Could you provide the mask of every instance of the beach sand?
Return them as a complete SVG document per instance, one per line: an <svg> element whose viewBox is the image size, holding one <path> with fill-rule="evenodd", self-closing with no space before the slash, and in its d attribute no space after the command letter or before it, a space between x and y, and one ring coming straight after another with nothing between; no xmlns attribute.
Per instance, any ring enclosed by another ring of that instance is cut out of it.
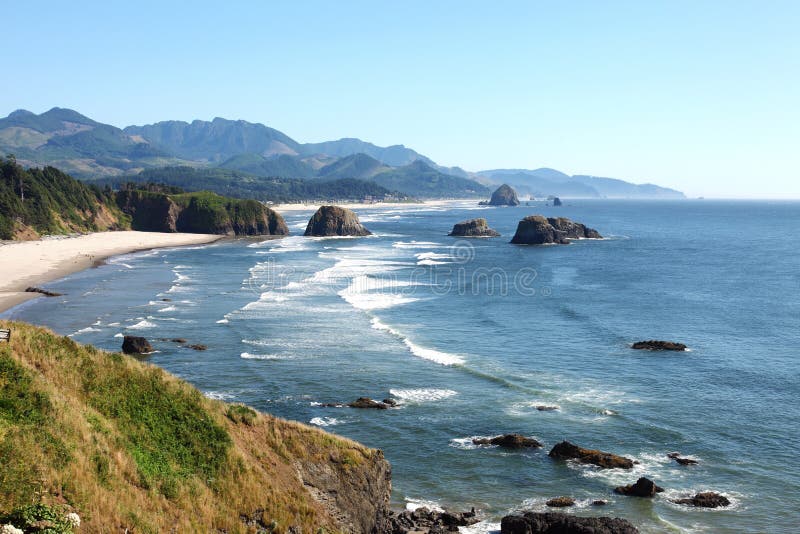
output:
<svg viewBox="0 0 800 534"><path fill-rule="evenodd" d="M72 273L86 269L111 256L154 248L208 243L223 238L219 235L125 231L94 233L75 237L51 238L41 240L17 242L6 242L0 246L0 313L39 294L24 292L25 288L31 286L41 286Z"/></svg>
<svg viewBox="0 0 800 534"><path fill-rule="evenodd" d="M462 201L444 200L433 200L411 203L389 202L361 203L333 203L337 206L353 210L366 209L395 208L410 208L432 206L439 206ZM315 210L326 203L296 203L278 204L269 206L279 213L285 212L311 210ZM479 201L475 200L476 204Z"/></svg>

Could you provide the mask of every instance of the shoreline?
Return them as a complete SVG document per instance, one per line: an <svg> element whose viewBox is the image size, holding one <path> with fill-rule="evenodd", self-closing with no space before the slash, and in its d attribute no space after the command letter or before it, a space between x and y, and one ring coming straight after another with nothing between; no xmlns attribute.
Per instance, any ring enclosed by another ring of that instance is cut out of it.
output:
<svg viewBox="0 0 800 534"><path fill-rule="evenodd" d="M212 243L225 237L217 234L199 234L126 231L93 232L79 236L4 243L0 246L0 314L41 294L29 293L24 290L30 286L39 286L100 264L109 257L151 249Z"/></svg>
<svg viewBox="0 0 800 534"><path fill-rule="evenodd" d="M368 203L360 202L334 203L333 205L352 210L365 209L396 208L412 208L417 207L440 206L458 202L473 201L478 202L478 199L450 199L446 200L429 200L414 202L378 202ZM325 202L312 202L304 203L298 202L296 203L277 204L268 206L279 213L312 210L317 210L320 206L330 204Z"/></svg>

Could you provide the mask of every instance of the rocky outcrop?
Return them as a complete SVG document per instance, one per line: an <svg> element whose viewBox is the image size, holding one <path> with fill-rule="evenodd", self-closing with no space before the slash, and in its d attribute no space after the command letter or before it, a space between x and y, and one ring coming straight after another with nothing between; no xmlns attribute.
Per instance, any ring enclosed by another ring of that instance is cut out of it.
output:
<svg viewBox="0 0 800 534"><path fill-rule="evenodd" d="M472 440L473 444L480 445L494 445L506 448L516 449L525 448L537 448L542 447L541 443L535 439L518 434L507 434L489 438L475 438Z"/></svg>
<svg viewBox="0 0 800 534"><path fill-rule="evenodd" d="M523 514L514 514L503 517L501 523L501 534L637 534L638 530L630 523L624 519L605 517L582 517L554 512L537 513L533 512L527 512Z"/></svg>
<svg viewBox="0 0 800 534"><path fill-rule="evenodd" d="M450 236L463 237L497 237L501 235L498 232L488 226L486 219L482 218L477 218L475 219L467 220L455 224L452 230L448 235Z"/></svg>
<svg viewBox="0 0 800 534"><path fill-rule="evenodd" d="M297 469L304 486L314 497L341 525L341 531L368 534L392 532L389 506L391 493L391 467L380 450L373 450L368 456L364 456L355 461L349 456L337 456L333 454L319 462L297 462Z"/></svg>
<svg viewBox="0 0 800 534"><path fill-rule="evenodd" d="M385 402L379 402L367 397L360 397L346 406L353 408L372 409L387 409L390 407L396 406L396 401L392 404Z"/></svg>
<svg viewBox="0 0 800 534"><path fill-rule="evenodd" d="M432 534L443 532L459 532L459 527L472 525L480 521L474 508L470 511L457 513L445 511L441 512L422 507L412 511L408 510L397 513L391 513L389 534L426 533Z"/></svg>
<svg viewBox="0 0 800 534"><path fill-rule="evenodd" d="M554 446L549 453L549 457L560 460L576 460L582 463L596 465L603 468L615 468L630 469L634 465L633 460L610 453L604 452L597 450L585 449L567 441L564 441Z"/></svg>
<svg viewBox="0 0 800 534"><path fill-rule="evenodd" d="M681 454L677 452L667 453L667 457L673 459L680 465L694 465L698 464L698 461L693 459L679 456Z"/></svg>
<svg viewBox="0 0 800 534"><path fill-rule="evenodd" d="M651 480L645 477L641 477L633 485L620 486L614 489L615 493L628 496L651 498L655 496L656 494L665 491L662 487L658 486Z"/></svg>
<svg viewBox="0 0 800 534"><path fill-rule="evenodd" d="M38 293L48 297L54 297L61 296L64 294L60 293L51 291L36 287L27 287L24 292Z"/></svg>
<svg viewBox="0 0 800 534"><path fill-rule="evenodd" d="M659 340L648 340L646 341L642 341L636 342L631 345L631 349L658 351L685 351L688 347L684 344L675 342Z"/></svg>
<svg viewBox="0 0 800 534"><path fill-rule="evenodd" d="M227 198L207 192L191 193L170 196L166 193L138 190L120 190L115 197L119 208L131 217L131 228L142 231L201 233L227 235L288 235L289 231L281 215L259 202L252 200Z"/></svg>
<svg viewBox="0 0 800 534"><path fill-rule="evenodd" d="M148 354L154 351L152 347L146 338L137 336L129 336L125 335L123 339L122 348L123 353L128 354Z"/></svg>
<svg viewBox="0 0 800 534"><path fill-rule="evenodd" d="M348 209L336 206L321 206L314 215L310 219L304 234L306 236L366 236L372 234L359 221L358 216L352 211Z"/></svg>
<svg viewBox="0 0 800 534"><path fill-rule="evenodd" d="M730 505L730 502L728 498L716 492L702 492L688 498L677 499L673 501L677 504L681 504L699 507L709 508L726 507Z"/></svg>
<svg viewBox="0 0 800 534"><path fill-rule="evenodd" d="M553 206L555 207L562 206L562 202L559 197L554 197L553 200Z"/></svg>
<svg viewBox="0 0 800 534"><path fill-rule="evenodd" d="M574 506L575 502L574 498L566 496L560 496L562 497L557 497L550 499L546 502L546 506L551 507L567 507Z"/></svg>
<svg viewBox="0 0 800 534"><path fill-rule="evenodd" d="M489 202L484 205L497 206L519 206L519 200L516 191L510 186L506 184L503 184L494 191Z"/></svg>
<svg viewBox="0 0 800 534"><path fill-rule="evenodd" d="M547 405L537 405L535 410L542 411L555 411L559 410L559 406Z"/></svg>
<svg viewBox="0 0 800 534"><path fill-rule="evenodd" d="M534 215L523 218L519 223L516 232L510 243L515 244L527 244L531 245L550 244L570 244L569 239L596 238L602 237L597 231L566 218L546 218L541 215Z"/></svg>

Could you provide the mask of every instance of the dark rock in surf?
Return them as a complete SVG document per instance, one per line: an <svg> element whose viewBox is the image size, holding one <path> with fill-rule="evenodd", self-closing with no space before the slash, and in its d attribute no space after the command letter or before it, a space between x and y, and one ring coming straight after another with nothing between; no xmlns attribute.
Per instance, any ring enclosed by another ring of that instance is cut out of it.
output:
<svg viewBox="0 0 800 534"><path fill-rule="evenodd" d="M662 487L658 486L651 480L645 477L640 477L635 484L614 488L615 493L628 496L651 498L655 496L656 494L664 491Z"/></svg>
<svg viewBox="0 0 800 534"><path fill-rule="evenodd" d="M560 460L568 460L573 459L586 464L592 464L604 468L616 468L629 469L633 467L634 463L631 459L598 450L585 449L578 446L567 441L563 441L552 448L548 455L552 458Z"/></svg>
<svg viewBox="0 0 800 534"><path fill-rule="evenodd" d="M388 399L383 399L383 404L384 404L391 407L395 407L399 404L398 403L396 400L386 398Z"/></svg>
<svg viewBox="0 0 800 534"><path fill-rule="evenodd" d="M638 530L630 523L624 519L605 517L582 517L556 512L526 512L522 514L514 514L503 517L501 523L501 534L637 534Z"/></svg>
<svg viewBox="0 0 800 534"><path fill-rule="evenodd" d="M728 498L716 492L701 492L689 498L678 499L673 501L677 504L681 504L699 507L709 508L726 507L731 504Z"/></svg>
<svg viewBox="0 0 800 534"><path fill-rule="evenodd" d="M186 347L197 351L203 351L207 350L208 346L201 344L193 344L189 345L186 345Z"/></svg>
<svg viewBox="0 0 800 534"><path fill-rule="evenodd" d="M490 438L476 438L472 440L473 444L480 445L494 445L506 448L516 449L525 448L538 448L543 446L538 440L518 434L506 434Z"/></svg>
<svg viewBox="0 0 800 534"><path fill-rule="evenodd" d="M698 461L693 459L679 456L681 454L677 452L667 453L667 458L673 459L680 465L694 465L698 464Z"/></svg>
<svg viewBox="0 0 800 534"><path fill-rule="evenodd" d="M458 237L497 237L501 235L497 232L489 227L485 218L477 218L455 224L452 230L448 235Z"/></svg>
<svg viewBox="0 0 800 534"><path fill-rule="evenodd" d="M555 207L562 206L562 202L559 197L554 197L553 200L553 206Z"/></svg>
<svg viewBox="0 0 800 534"><path fill-rule="evenodd" d="M183 338L174 338L169 341L180 344L184 344L187 343L187 340Z"/></svg>
<svg viewBox="0 0 800 534"><path fill-rule="evenodd" d="M593 500L591 503L592 506L603 506L607 505L607 501L606 500L598 499L597 500Z"/></svg>
<svg viewBox="0 0 800 534"><path fill-rule="evenodd" d="M575 501L572 497L563 496L557 497L550 499L546 502L546 506L551 507L567 507L575 505Z"/></svg>
<svg viewBox="0 0 800 534"><path fill-rule="evenodd" d="M559 410L559 406L543 405L539 405L535 408L539 411L555 411Z"/></svg>
<svg viewBox="0 0 800 534"><path fill-rule="evenodd" d="M631 345L631 349L657 351L686 351L687 347L685 344L675 342L659 340L648 340L646 341L642 341L636 342Z"/></svg>
<svg viewBox="0 0 800 534"><path fill-rule="evenodd" d="M388 404L381 402L376 401L367 397L361 397L356 400L348 404L347 406L353 408L376 409L386 409L390 407Z"/></svg>
<svg viewBox="0 0 800 534"><path fill-rule="evenodd" d="M474 524L480 521L474 508L470 511L463 512L436 511L423 507L412 511L408 510L400 512L390 512L389 521L390 525L389 534L396 534L418 533L427 532L431 534L450 532L458 532L458 527L467 526Z"/></svg>
<svg viewBox="0 0 800 534"><path fill-rule="evenodd" d="M516 192L513 188L506 184L503 184L494 191L488 203L491 206L515 206L519 205L518 197Z"/></svg>
<svg viewBox="0 0 800 534"><path fill-rule="evenodd" d="M154 351L152 347L146 338L137 336L126 336L123 337L122 350L125 354L148 354Z"/></svg>
<svg viewBox="0 0 800 534"><path fill-rule="evenodd" d="M52 297L63 296L63 294L61 293L51 291L36 287L27 287L24 292L38 293L48 297Z"/></svg>
<svg viewBox="0 0 800 534"><path fill-rule="evenodd" d="M351 210L337 206L321 206L309 221L304 236L366 236L372 234L359 221L358 216Z"/></svg>
<svg viewBox="0 0 800 534"><path fill-rule="evenodd" d="M546 244L569 244L571 239L579 239L590 238L597 239L602 237L597 231L582 224L563 217L555 218L546 218L541 215L530 215L519 221L517 230L510 243L535 245Z"/></svg>
<svg viewBox="0 0 800 534"><path fill-rule="evenodd" d="M587 227L581 223L575 222L567 218L561 217L556 218L549 218L547 219L551 226L557 231L563 233L564 237L571 239L581 239L585 238L598 239L602 237L596 230Z"/></svg>

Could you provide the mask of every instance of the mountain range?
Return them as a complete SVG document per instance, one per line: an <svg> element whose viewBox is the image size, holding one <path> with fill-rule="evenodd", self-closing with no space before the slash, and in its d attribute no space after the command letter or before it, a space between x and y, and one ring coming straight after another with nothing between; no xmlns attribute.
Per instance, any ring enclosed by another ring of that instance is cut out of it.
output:
<svg viewBox="0 0 800 534"><path fill-rule="evenodd" d="M53 165L83 179L133 176L142 171L163 168L218 168L240 172L255 178L280 178L307 180L323 180L352 179L372 182L388 190L419 198L488 197L492 188L502 183L509 183L523 195L575 197L682 198L681 192L651 184L638 185L618 179L581 175L570 176L554 169L503 169L469 172L457 167L440 167L433 160L403 145L381 147L354 137L318 143L300 143L278 130L262 124L216 118L211 121L165 121L147 125L121 128L97 122L71 109L54 108L39 115L20 109L0 120L0 153L14 154L18 162L28 166Z"/></svg>

